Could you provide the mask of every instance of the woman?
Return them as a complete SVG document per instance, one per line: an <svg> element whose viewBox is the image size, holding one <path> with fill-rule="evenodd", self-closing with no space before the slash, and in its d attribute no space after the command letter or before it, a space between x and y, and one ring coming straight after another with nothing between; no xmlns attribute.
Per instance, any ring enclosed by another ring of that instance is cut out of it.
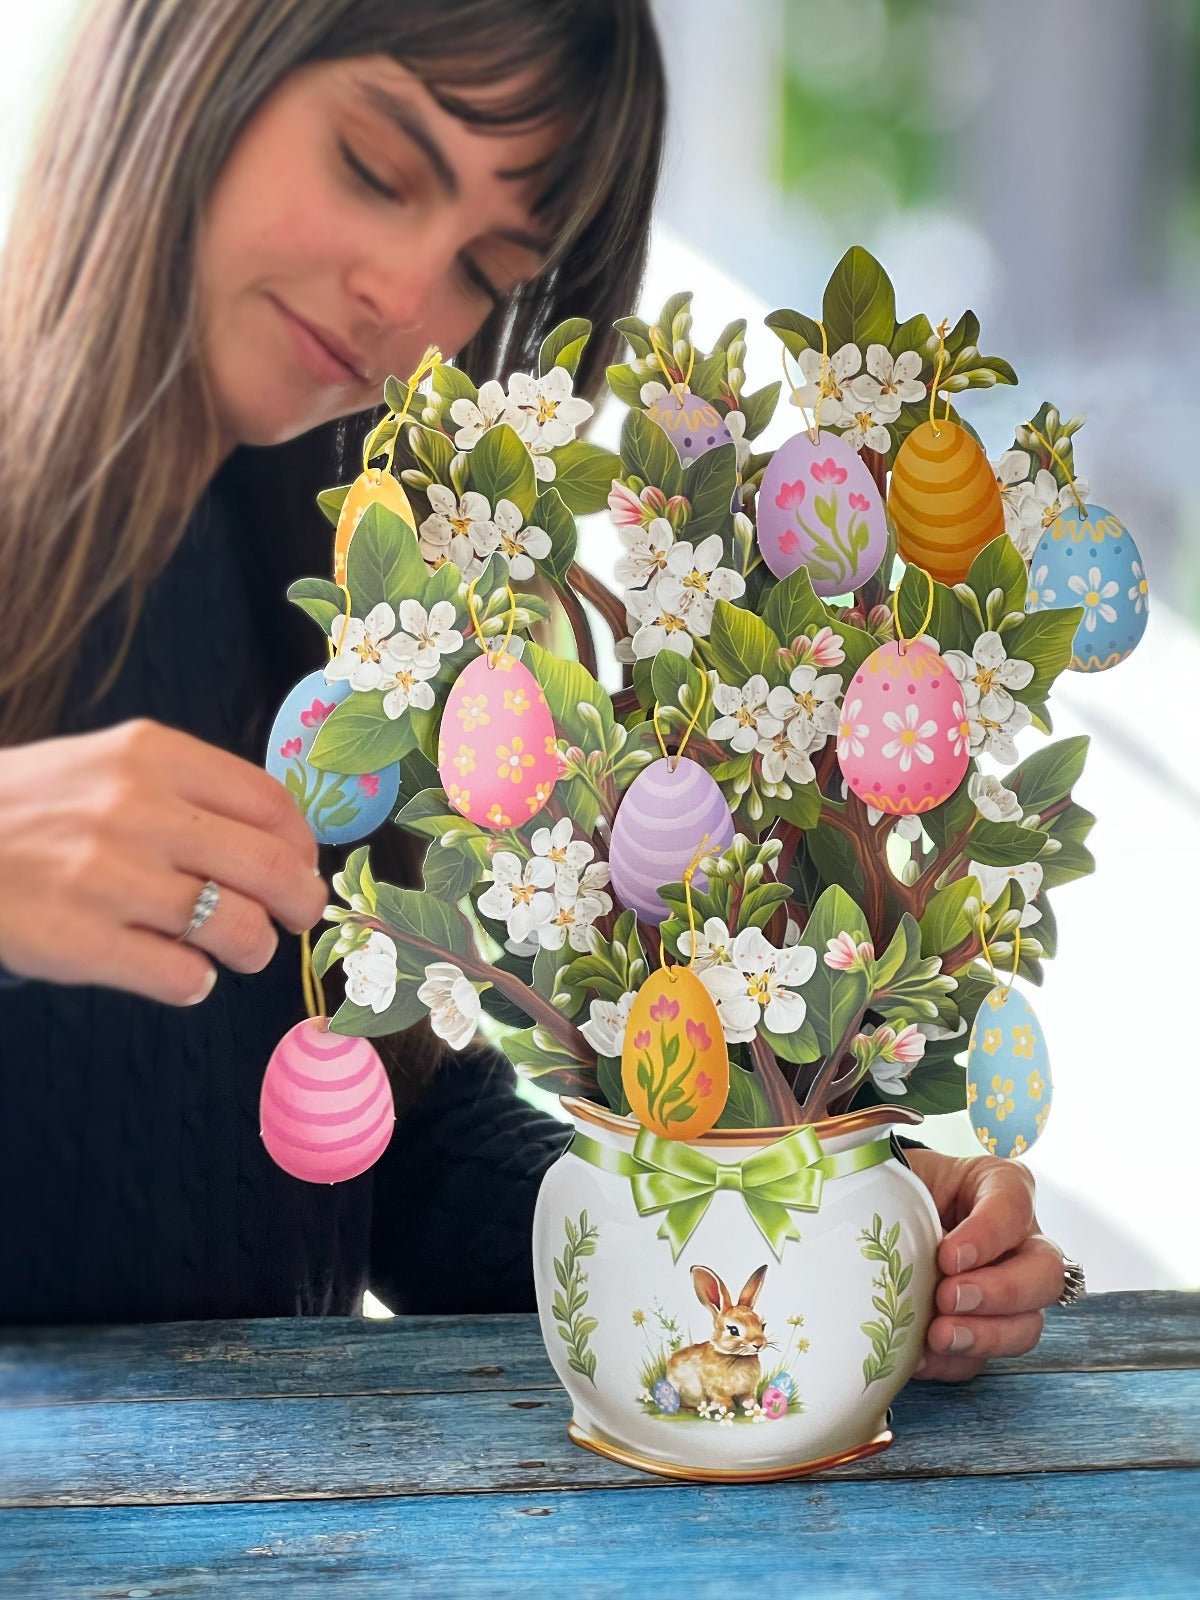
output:
<svg viewBox="0 0 1200 1600"><path fill-rule="evenodd" d="M317 851L299 811L259 764L271 716L289 687L321 661L310 623L283 600L288 581L328 565L329 537L311 508L317 488L344 480L387 373L407 374L432 342L478 374L530 369L543 332L571 314L597 326L576 386L594 398L616 349L610 323L636 303L663 135L663 71L645 0L441 0L96 0L68 56L17 200L0 276L0 400L4 422L0 578L7 623L0 667L0 959L15 977L0 1002L5 1117L0 1138L0 1320L47 1322L357 1312L368 1283L398 1312L526 1309L534 1304L528 1238L537 1184L569 1133L515 1096L511 1068L483 1047L440 1062L427 1029L383 1042L399 1119L385 1158L362 1178L326 1190L295 1182L265 1160L257 1132L257 1087L272 1046L301 1015L297 935L320 920L339 855ZM1025 1173L984 1161L952 1163L917 1149L944 1216L959 1206L984 1261L1018 1252L982 1274L981 1355L1034 1343L1061 1264L1036 1234ZM371 841L378 874L411 882L417 869L396 829ZM199 887L211 876L222 888L217 912L181 943ZM942 1375L966 1376L973 1363L948 1357Z"/></svg>

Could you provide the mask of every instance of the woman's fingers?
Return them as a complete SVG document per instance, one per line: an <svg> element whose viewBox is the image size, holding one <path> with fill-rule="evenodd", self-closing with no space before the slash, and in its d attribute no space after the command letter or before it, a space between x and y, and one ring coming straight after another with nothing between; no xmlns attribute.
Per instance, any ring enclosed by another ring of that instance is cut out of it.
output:
<svg viewBox="0 0 1200 1600"><path fill-rule="evenodd" d="M954 1204L954 1212L961 1220L946 1235L939 1246L938 1263L944 1274L951 1275L977 1268L999 1259L1026 1238L1034 1227L1034 1178L1020 1162L982 1157L965 1162L961 1170L961 1180Z"/></svg>
<svg viewBox="0 0 1200 1600"><path fill-rule="evenodd" d="M1064 1282L1063 1257L1058 1247L1039 1232L1024 1238L1016 1249L1001 1261L940 1280L936 1293L936 1307L944 1315L975 1314L984 1317L1004 1317L1038 1310L1053 1303L1062 1292Z"/></svg>
<svg viewBox="0 0 1200 1600"><path fill-rule="evenodd" d="M1026 1353L1034 1348L1040 1338L1044 1323L1044 1314L1041 1310L1005 1317L954 1317L936 1316L931 1323L927 1335L927 1344L934 1355L969 1355L974 1359Z"/></svg>
<svg viewBox="0 0 1200 1600"><path fill-rule="evenodd" d="M279 935L261 904L222 884L217 905L203 925L190 935L186 943L215 957L226 967L242 973L257 973L266 967L278 949ZM162 934L177 941L188 926L196 900L205 880L183 872L155 873L146 871L140 878L130 901L139 909L129 919L130 925Z"/></svg>
<svg viewBox="0 0 1200 1600"><path fill-rule="evenodd" d="M132 927L113 928L108 920L98 917L81 920L74 929L69 949L64 949L54 971L55 982L84 982L137 994L145 998L178 1006L199 1003L209 995L218 972L208 956L190 943L173 942L159 934Z"/></svg>

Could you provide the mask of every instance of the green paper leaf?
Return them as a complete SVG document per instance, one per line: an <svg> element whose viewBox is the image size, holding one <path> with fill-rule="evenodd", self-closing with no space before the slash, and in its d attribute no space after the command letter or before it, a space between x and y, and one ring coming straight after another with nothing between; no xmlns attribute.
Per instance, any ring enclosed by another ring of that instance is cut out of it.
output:
<svg viewBox="0 0 1200 1600"><path fill-rule="evenodd" d="M575 519L554 487L550 487L539 495L534 521L547 533L551 541L551 551L537 563L559 585L567 583L567 574L577 554L578 532Z"/></svg>
<svg viewBox="0 0 1200 1600"><path fill-rule="evenodd" d="M429 846L424 860L423 879L425 889L447 904L457 904L477 886L482 876L484 866L475 854L448 846L435 839Z"/></svg>
<svg viewBox="0 0 1200 1600"><path fill-rule="evenodd" d="M583 317L568 318L552 330L540 344L538 360L538 374L544 376L555 366L562 366L574 377L584 349L592 330L592 323Z"/></svg>
<svg viewBox="0 0 1200 1600"><path fill-rule="evenodd" d="M1026 814L1040 814L1069 796L1082 773L1090 741L1089 736L1075 736L1058 741L1036 752L1024 760L1005 777L1005 784L1016 793Z"/></svg>
<svg viewBox="0 0 1200 1600"><path fill-rule="evenodd" d="M503 422L487 428L470 453L471 484L487 498L494 514L500 499L507 499L516 505L525 519L530 521L537 501L537 481L532 459L527 447L512 427Z"/></svg>
<svg viewBox="0 0 1200 1600"><path fill-rule="evenodd" d="M429 574L419 550L416 534L400 516L378 503L373 503L367 509L358 526L347 555L347 581L356 615L366 617L376 604L384 601L397 610L404 599L422 599Z"/></svg>
<svg viewBox="0 0 1200 1600"><path fill-rule="evenodd" d="M1029 582L1027 568L1012 539L1005 533L988 543L972 562L966 582L977 598L985 621L990 628L997 628L1001 620L1009 613L1023 613ZM989 596L997 589L1001 591L1001 598L989 605Z"/></svg>
<svg viewBox="0 0 1200 1600"><path fill-rule="evenodd" d="M668 498L683 492L683 468L677 452L666 431L643 412L635 409L628 412L621 432L621 462L626 476L638 476L645 484L659 487Z"/></svg>
<svg viewBox="0 0 1200 1600"><path fill-rule="evenodd" d="M868 345L874 343L890 344L895 331L895 296L892 284L881 264L860 245L848 250L836 267L825 290L822 313L831 356L845 342L854 342L864 354Z"/></svg>
<svg viewBox="0 0 1200 1600"><path fill-rule="evenodd" d="M753 1074L731 1063L729 1071L729 1091L725 1106L716 1124L718 1128L734 1127L751 1128L767 1126L771 1119L766 1097Z"/></svg>
<svg viewBox="0 0 1200 1600"><path fill-rule="evenodd" d="M740 407L746 419L745 438L753 440L772 422L783 384L777 381L751 393L742 393Z"/></svg>
<svg viewBox="0 0 1200 1600"><path fill-rule="evenodd" d="M812 348L819 351L823 348L820 325L813 319L797 311L789 309L779 309L769 314L764 320L766 325L778 335L791 355L797 358L805 349ZM830 343L830 354L834 348Z"/></svg>
<svg viewBox="0 0 1200 1600"><path fill-rule="evenodd" d="M432 388L435 395L445 402L443 409L447 412L451 403L458 398L465 398L475 403L478 398L478 389L468 375L462 370L444 361L434 368L432 375Z"/></svg>
<svg viewBox="0 0 1200 1600"><path fill-rule="evenodd" d="M969 876L946 886L931 897L921 921L921 951L924 956L942 955L963 943L976 927L983 900L980 884L975 877Z"/></svg>
<svg viewBox="0 0 1200 1600"><path fill-rule="evenodd" d="M576 516L588 515L605 509L613 480L622 476L621 458L611 451L577 438L550 452L555 466L555 476L552 486L558 492L568 509Z"/></svg>
<svg viewBox="0 0 1200 1600"><path fill-rule="evenodd" d="M937 640L940 651L967 648L968 654L978 631L972 632L970 642L966 638L968 630L961 603L950 588L933 580L934 594L933 611L925 631ZM931 580L923 568L907 565L904 571L898 591L898 608L903 635L909 639L916 637L922 629L929 606L929 587ZM971 627L976 628L972 618Z"/></svg>
<svg viewBox="0 0 1200 1600"><path fill-rule="evenodd" d="M829 940L848 930L857 944L868 937L866 918L861 909L838 884L827 887L815 904L800 942L816 953L816 969L801 991L807 1005L807 1019L813 1027L822 1054L827 1055L841 1040L846 1029L866 1003L868 996L867 976L862 970L846 972L830 968L824 960Z"/></svg>
<svg viewBox="0 0 1200 1600"><path fill-rule="evenodd" d="M335 616L345 613L345 595L340 587L328 580L313 577L297 579L288 587L287 598L313 619L327 636Z"/></svg>
<svg viewBox="0 0 1200 1600"><path fill-rule="evenodd" d="M416 744L416 735L409 712L397 719L390 719L383 710L384 690L354 692L325 719L308 754L308 763L319 770L352 776L380 771L403 758Z"/></svg>
<svg viewBox="0 0 1200 1600"><path fill-rule="evenodd" d="M330 523L336 528L342 507L350 491L350 485L330 488L322 491L316 496L317 504Z"/></svg>
<svg viewBox="0 0 1200 1600"><path fill-rule="evenodd" d="M1037 829L1028 829L1012 822L993 822L981 817L972 830L969 845L970 858L981 864L996 867L1016 866L1038 858L1044 849L1045 835Z"/></svg>
<svg viewBox="0 0 1200 1600"><path fill-rule="evenodd" d="M713 533L724 536L728 533L731 521L731 502L737 480L735 446L730 442L707 451L685 468L683 492L691 502L692 512L682 536L694 545Z"/></svg>
<svg viewBox="0 0 1200 1600"><path fill-rule="evenodd" d="M708 643L714 665L722 682L740 689L754 674L763 674L771 685L782 682L783 676L779 661L779 641L768 625L752 611L718 600L715 605Z"/></svg>
<svg viewBox="0 0 1200 1600"><path fill-rule="evenodd" d="M1083 615L1083 607L1071 607L1035 613L1004 631L1003 640L1008 657L1030 662L1034 668L1034 677L1026 688L1016 692L1016 698L1029 705L1035 705L1047 699L1054 682L1070 664L1074 637Z"/></svg>

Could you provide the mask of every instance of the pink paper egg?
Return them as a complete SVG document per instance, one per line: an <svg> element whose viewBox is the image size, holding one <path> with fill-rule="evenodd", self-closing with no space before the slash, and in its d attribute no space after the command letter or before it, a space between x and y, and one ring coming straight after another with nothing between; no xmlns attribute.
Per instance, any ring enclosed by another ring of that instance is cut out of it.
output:
<svg viewBox="0 0 1200 1600"><path fill-rule="evenodd" d="M689 463L719 445L732 442L732 436L721 414L712 403L686 389L681 392L673 389L647 407L647 416L667 432L683 462Z"/></svg>
<svg viewBox="0 0 1200 1600"><path fill-rule="evenodd" d="M705 853L719 854L733 841L734 825L730 809L714 779L696 762L685 756L655 761L638 775L624 796L616 814L611 837L610 862L614 892L622 906L635 909L640 919L657 925L671 910L658 892L663 884L680 881L706 834ZM708 889L706 876L698 871L691 882L701 891Z"/></svg>
<svg viewBox="0 0 1200 1600"><path fill-rule="evenodd" d="M839 435L820 430L815 444L805 431L786 441L774 454L765 469L757 503L757 538L765 563L778 579L788 577L802 565L807 566L815 593L823 597L848 594L877 572L886 552L887 532L884 504L876 483L859 454Z"/></svg>
<svg viewBox="0 0 1200 1600"><path fill-rule="evenodd" d="M260 1132L268 1153L277 1165L294 1177L310 1183L340 1183L361 1174L379 1159L391 1139L395 1118L392 1089L380 1057L367 1039L328 1032L327 1018L307 1018L288 1031L273 1052L264 1074L260 1096Z"/></svg>
<svg viewBox="0 0 1200 1600"><path fill-rule="evenodd" d="M949 797L958 788L969 763L969 727L961 687L943 658L924 639L907 643L887 642L868 657L845 690L838 732L838 759L848 785L860 799L882 812L903 816L928 811Z"/></svg>
<svg viewBox="0 0 1200 1600"><path fill-rule="evenodd" d="M439 732L438 765L442 783L453 808L478 826L499 830L522 825L538 814L549 799L558 776L558 761L555 728L545 696L529 669L508 652L474 659L462 672L448 694Z"/></svg>

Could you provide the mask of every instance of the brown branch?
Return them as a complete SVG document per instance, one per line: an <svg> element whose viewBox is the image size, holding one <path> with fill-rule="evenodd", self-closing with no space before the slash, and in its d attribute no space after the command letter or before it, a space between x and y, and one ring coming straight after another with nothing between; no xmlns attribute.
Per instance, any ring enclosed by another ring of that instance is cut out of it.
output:
<svg viewBox="0 0 1200 1600"><path fill-rule="evenodd" d="M806 1120L776 1060L774 1053L766 1040L756 1033L749 1046L755 1073L766 1098L774 1126L798 1126Z"/></svg>
<svg viewBox="0 0 1200 1600"><path fill-rule="evenodd" d="M569 621L575 640L579 661L594 679L598 676L598 666L595 642L591 627L578 594L567 584L555 585L555 593Z"/></svg>
<svg viewBox="0 0 1200 1600"><path fill-rule="evenodd" d="M568 570L566 577L566 585L574 589L576 593L595 607L602 614L615 642L627 636L626 608L623 602L598 579L575 561Z"/></svg>
<svg viewBox="0 0 1200 1600"><path fill-rule="evenodd" d="M838 1069L853 1039L859 1030L867 1010L870 995L852 1020L818 1072L801 1108L802 1119L806 1122L818 1121L825 1114L831 1086L835 1082Z"/></svg>

